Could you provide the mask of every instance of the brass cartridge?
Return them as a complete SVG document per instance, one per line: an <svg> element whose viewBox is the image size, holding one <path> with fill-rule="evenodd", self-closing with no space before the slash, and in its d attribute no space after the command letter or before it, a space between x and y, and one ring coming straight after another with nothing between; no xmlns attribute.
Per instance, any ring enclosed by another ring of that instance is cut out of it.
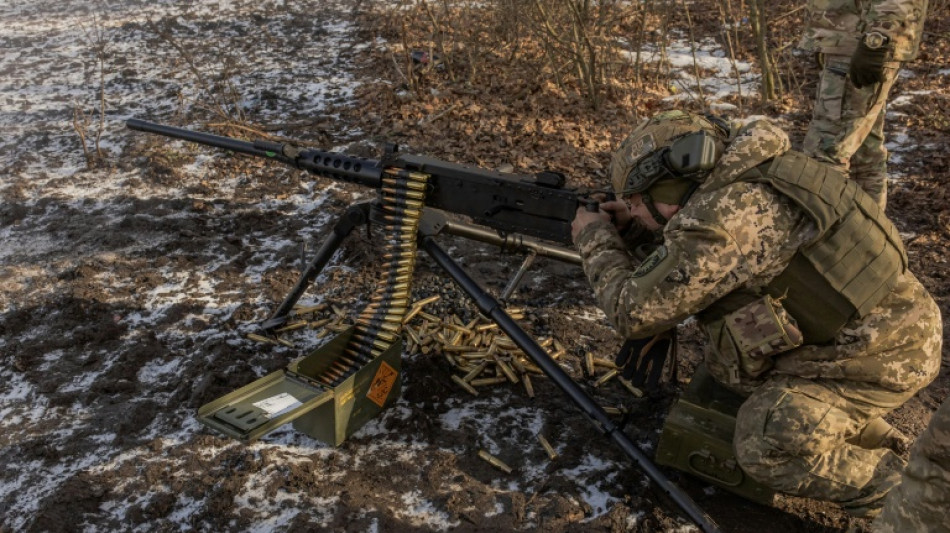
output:
<svg viewBox="0 0 950 533"><path fill-rule="evenodd" d="M483 372L488 365L490 361L483 360L462 378L464 381L469 382Z"/></svg>
<svg viewBox="0 0 950 533"><path fill-rule="evenodd" d="M479 386L483 386L496 385L501 384L507 382L507 378L504 376L494 376L496 377L491 377L474 379L468 382L472 387Z"/></svg>
<svg viewBox="0 0 950 533"><path fill-rule="evenodd" d="M594 357L592 352L586 352L584 360L585 362L585 369L588 376L593 377L595 373Z"/></svg>
<svg viewBox="0 0 950 533"><path fill-rule="evenodd" d="M473 395L478 396L478 391L467 382L458 376L454 374L450 377L464 389Z"/></svg>
<svg viewBox="0 0 950 533"><path fill-rule="evenodd" d="M278 344L277 340L273 338L253 333L249 333L245 336L250 340L253 340L259 342L274 344Z"/></svg>
<svg viewBox="0 0 950 533"><path fill-rule="evenodd" d="M493 358L499 368L507 379L513 383L518 383L519 380L515 373L509 365L502 359L496 354Z"/></svg>
<svg viewBox="0 0 950 533"><path fill-rule="evenodd" d="M553 447L541 433L537 434L537 438L543 448L549 457L550 460L553 461L558 458L558 454Z"/></svg>
<svg viewBox="0 0 950 533"><path fill-rule="evenodd" d="M526 373L522 375L522 382L525 388L527 394L529 398L534 398L535 394L533 389L533 385L529 374Z"/></svg>
<svg viewBox="0 0 950 533"><path fill-rule="evenodd" d="M598 387L606 383L618 375L619 371L615 369L609 371L599 378L598 378L594 384L594 387Z"/></svg>
<svg viewBox="0 0 950 533"><path fill-rule="evenodd" d="M493 466L503 471L508 474L512 473L512 468L496 457L484 450L479 450L478 456Z"/></svg>
<svg viewBox="0 0 950 533"><path fill-rule="evenodd" d="M628 391L636 397L639 398L643 397L644 394L642 390L634 386L631 381L621 376L620 375L619 381Z"/></svg>

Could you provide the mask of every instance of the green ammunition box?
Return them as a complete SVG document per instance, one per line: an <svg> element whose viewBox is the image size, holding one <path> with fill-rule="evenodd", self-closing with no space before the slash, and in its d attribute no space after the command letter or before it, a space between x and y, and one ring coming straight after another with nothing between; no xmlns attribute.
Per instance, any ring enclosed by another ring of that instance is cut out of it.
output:
<svg viewBox="0 0 950 533"><path fill-rule="evenodd" d="M307 355L292 362L285 368L270 374L201 407L198 412L198 421L220 432L246 442L255 440L284 424L292 421L295 429L325 443L337 446L398 398L401 388L401 339L394 343L382 354L362 366L338 385L330 387L315 380L319 376L341 357L355 330L350 328Z"/></svg>
<svg viewBox="0 0 950 533"><path fill-rule="evenodd" d="M688 473L752 501L763 504L771 504L775 491L750 478L737 463L733 449L733 440L738 410L743 401L742 397L717 384L701 364L697 369L684 395L674 403L664 425L656 452L656 462Z"/></svg>

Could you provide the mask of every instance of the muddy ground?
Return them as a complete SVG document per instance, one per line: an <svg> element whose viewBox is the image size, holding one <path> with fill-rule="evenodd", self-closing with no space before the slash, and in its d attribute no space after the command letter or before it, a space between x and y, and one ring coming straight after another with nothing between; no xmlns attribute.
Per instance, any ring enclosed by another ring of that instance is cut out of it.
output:
<svg viewBox="0 0 950 533"><path fill-rule="evenodd" d="M451 84L439 70L419 71L413 87L394 67L404 44L379 18L387 6L352 0L299 2L231 0L199 5L170 1L38 2L0 4L0 371L0 531L332 531L527 530L560 531L674 531L691 527L635 466L599 435L550 381L535 378L533 399L520 386L501 385L472 396L451 382L452 368L439 353L403 355L403 393L395 405L335 449L285 426L252 445L242 444L205 428L194 417L199 406L281 367L324 341L323 330L309 329L288 336L294 346L262 344L247 338L289 290L299 272L301 248L312 251L327 237L337 214L371 192L262 162L128 131L123 121L136 117L248 138L269 135L373 156L384 139L398 141L414 151L455 161L534 172L549 167L567 172L575 185L595 182L633 117L679 105L669 89L615 92L599 111L591 111L576 93L543 83L516 91L501 83ZM933 16L921 60L909 66L895 91L889 117L893 180L888 209L906 242L914 270L946 312L950 295L946 266L950 213L947 195L948 15ZM620 343L598 312L579 267L540 258L509 303L525 309L524 327L537 336L555 338L567 348L561 364L603 405L627 407L633 415L626 432L651 456L668 407L687 381L701 351L693 327L683 326L679 381L656 394L636 399L614 383L595 388L579 362L587 350L608 359ZM779 495L772 506L754 504L672 470L664 469L726 531L838 531L865 524L824 503ZM359 313L377 277L379 234L359 231L344 246L302 301L333 304L347 320ZM491 247L441 236L440 242L484 286L498 295L522 258L501 254ZM814 79L805 57L788 56L805 74L787 98L764 107L747 94L744 112L774 115L799 139L807 121ZM478 313L427 257L418 263L413 297L441 296L427 311L468 321ZM946 361L938 380L888 418L908 435L918 435L950 386ZM507 475L476 457L485 448L515 468ZM536 433L547 435L560 455L552 463L537 443ZM795 11L776 30L796 28Z"/></svg>

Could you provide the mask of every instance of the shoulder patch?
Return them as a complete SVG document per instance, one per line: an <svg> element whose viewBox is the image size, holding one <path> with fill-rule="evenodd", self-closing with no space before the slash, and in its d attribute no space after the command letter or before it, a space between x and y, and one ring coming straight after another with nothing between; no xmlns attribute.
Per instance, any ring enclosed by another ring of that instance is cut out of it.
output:
<svg viewBox="0 0 950 533"><path fill-rule="evenodd" d="M644 260L636 269L633 274L634 277L640 277L644 276L656 268L669 254L665 245L660 245L648 256Z"/></svg>

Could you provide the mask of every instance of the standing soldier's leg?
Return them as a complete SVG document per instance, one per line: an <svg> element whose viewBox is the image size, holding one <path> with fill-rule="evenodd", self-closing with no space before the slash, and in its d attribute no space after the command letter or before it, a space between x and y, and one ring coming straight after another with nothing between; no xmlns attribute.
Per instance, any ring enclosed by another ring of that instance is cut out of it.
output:
<svg viewBox="0 0 950 533"><path fill-rule="evenodd" d="M950 399L946 399L934 414L930 423L911 450L910 459L899 486L886 499L882 514L872 523L872 530L876 533L898 533L911 532L924 533L950 531Z"/></svg>
<svg viewBox="0 0 950 533"><path fill-rule="evenodd" d="M886 175L886 153L883 142L883 127L884 109L887 96L896 79L898 65L894 64L885 68L885 78L883 82L858 88L853 85L848 76L850 57L845 56L823 55L822 60L823 66L819 82L813 117L802 146L805 153L819 160L851 171L852 178L858 179L863 188L883 205ZM870 143L862 152L859 162L851 159L866 142ZM857 163L859 167L857 176L852 166Z"/></svg>
<svg viewBox="0 0 950 533"><path fill-rule="evenodd" d="M865 517L876 515L883 504L884 496L898 484L905 462L892 451L885 448L867 449L850 443L868 423L902 404L914 391L898 393L869 385L858 385L854 392L848 389L853 383L828 380L810 380L793 376L777 375L753 392L739 410L734 443L738 462L750 477L779 491L795 495L836 502L852 515Z"/></svg>
<svg viewBox="0 0 950 533"><path fill-rule="evenodd" d="M886 113L886 109L882 107L871 129L861 145L852 156L850 162L850 177L854 180L877 201L882 210L886 208L887 182L887 162L888 152L885 146L884 131L884 121Z"/></svg>

